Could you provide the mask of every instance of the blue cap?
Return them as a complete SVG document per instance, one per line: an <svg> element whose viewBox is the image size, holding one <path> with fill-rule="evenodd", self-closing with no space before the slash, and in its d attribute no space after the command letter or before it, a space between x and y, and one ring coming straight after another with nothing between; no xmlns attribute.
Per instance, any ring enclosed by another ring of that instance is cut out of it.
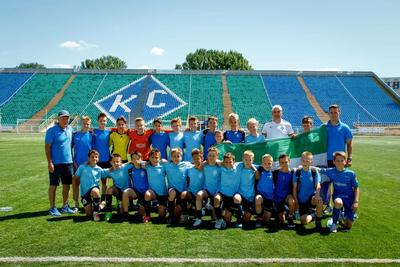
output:
<svg viewBox="0 0 400 267"><path fill-rule="evenodd" d="M70 116L69 112L65 110L61 110L60 112L59 110L58 117L58 118L63 117L70 117Z"/></svg>

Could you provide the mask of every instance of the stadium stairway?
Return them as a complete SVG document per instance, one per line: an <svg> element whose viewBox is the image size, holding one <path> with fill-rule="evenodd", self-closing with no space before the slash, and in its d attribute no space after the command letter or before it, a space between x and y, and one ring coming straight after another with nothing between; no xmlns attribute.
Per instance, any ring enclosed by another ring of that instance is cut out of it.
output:
<svg viewBox="0 0 400 267"><path fill-rule="evenodd" d="M40 119L41 119L45 116L47 111L51 110L61 99L64 95L65 92L71 84L75 78L77 76L74 74L72 74L63 86L59 91L59 92L55 94L53 98L48 102L46 106L45 106L31 117L32 118L28 120L21 125L20 128L22 130L26 128L29 129L36 127L41 124Z"/></svg>
<svg viewBox="0 0 400 267"><path fill-rule="evenodd" d="M329 120L329 118L328 114L324 111L319 103L315 97L311 92L305 83L304 79L300 76L297 76L297 78L306 95L307 98L311 105L314 109L319 119L323 122L325 122Z"/></svg>
<svg viewBox="0 0 400 267"><path fill-rule="evenodd" d="M228 89L226 75L221 75L222 86L223 90L223 106L224 110L223 114L224 119L223 123L223 127L224 129L228 129L230 128L229 124L229 120L228 118L229 114L233 112L231 97Z"/></svg>

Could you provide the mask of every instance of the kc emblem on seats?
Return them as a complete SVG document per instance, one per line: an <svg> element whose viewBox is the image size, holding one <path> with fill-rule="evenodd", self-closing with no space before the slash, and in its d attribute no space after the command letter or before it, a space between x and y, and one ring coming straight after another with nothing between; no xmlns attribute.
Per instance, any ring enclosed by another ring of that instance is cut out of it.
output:
<svg viewBox="0 0 400 267"><path fill-rule="evenodd" d="M99 110L107 115L109 119L115 123L116 119L122 115L132 123L136 117L143 117L146 124L158 117L163 117L179 109L188 104L181 99L173 92L158 80L151 75L147 75L121 88L99 100L94 103Z"/></svg>

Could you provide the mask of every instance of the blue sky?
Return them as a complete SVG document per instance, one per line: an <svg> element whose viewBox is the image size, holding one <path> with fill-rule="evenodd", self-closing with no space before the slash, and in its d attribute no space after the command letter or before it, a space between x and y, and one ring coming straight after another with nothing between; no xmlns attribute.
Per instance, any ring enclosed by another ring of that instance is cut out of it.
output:
<svg viewBox="0 0 400 267"><path fill-rule="evenodd" d="M382 77L399 76L400 42L400 1L395 0L299 1L157 1L49 1L0 0L0 67L13 67L22 62L38 62L50 67L57 67L79 65L82 60L111 54L119 57L126 61L129 68L142 68L173 69L175 64L184 62L186 54L198 48L233 50L241 52L250 62L254 69L263 70L364 70L373 71Z"/></svg>

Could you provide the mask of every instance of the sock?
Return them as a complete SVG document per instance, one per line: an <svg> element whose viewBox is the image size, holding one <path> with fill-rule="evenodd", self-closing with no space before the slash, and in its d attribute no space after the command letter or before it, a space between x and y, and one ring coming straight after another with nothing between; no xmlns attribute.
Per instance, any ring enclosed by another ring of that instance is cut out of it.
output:
<svg viewBox="0 0 400 267"><path fill-rule="evenodd" d="M237 218L237 222L242 222L243 213L242 206L237 204L233 204L233 206L235 209L235 215Z"/></svg>
<svg viewBox="0 0 400 267"><path fill-rule="evenodd" d="M316 217L316 223L320 223L322 221L322 217Z"/></svg>
<svg viewBox="0 0 400 267"><path fill-rule="evenodd" d="M107 195L105 196L106 202L106 209L109 213L112 209L112 195Z"/></svg>
<svg viewBox="0 0 400 267"><path fill-rule="evenodd" d="M221 219L222 217L222 211L221 206L217 208L215 208L215 211L216 219Z"/></svg>
<svg viewBox="0 0 400 267"><path fill-rule="evenodd" d="M101 202L105 201L106 199L106 194L102 194L101 197Z"/></svg>
<svg viewBox="0 0 400 267"><path fill-rule="evenodd" d="M339 217L340 213L340 209L333 208L332 218L333 222L333 224L337 224L338 222Z"/></svg>
<svg viewBox="0 0 400 267"><path fill-rule="evenodd" d="M99 211L100 199L101 198L93 198L93 208L94 212L98 212Z"/></svg>
<svg viewBox="0 0 400 267"><path fill-rule="evenodd" d="M200 210L195 210L195 216L197 219L201 219L202 217L202 211Z"/></svg>
<svg viewBox="0 0 400 267"><path fill-rule="evenodd" d="M188 210L187 207L188 203L187 200L182 200L181 203L182 211L182 215L186 215L188 214Z"/></svg>
<svg viewBox="0 0 400 267"><path fill-rule="evenodd" d="M168 209L169 215L170 217L174 217L175 205L175 201L169 201L168 199Z"/></svg>
<svg viewBox="0 0 400 267"><path fill-rule="evenodd" d="M150 214L151 205L150 201L144 201L144 206L145 216L149 216Z"/></svg>

